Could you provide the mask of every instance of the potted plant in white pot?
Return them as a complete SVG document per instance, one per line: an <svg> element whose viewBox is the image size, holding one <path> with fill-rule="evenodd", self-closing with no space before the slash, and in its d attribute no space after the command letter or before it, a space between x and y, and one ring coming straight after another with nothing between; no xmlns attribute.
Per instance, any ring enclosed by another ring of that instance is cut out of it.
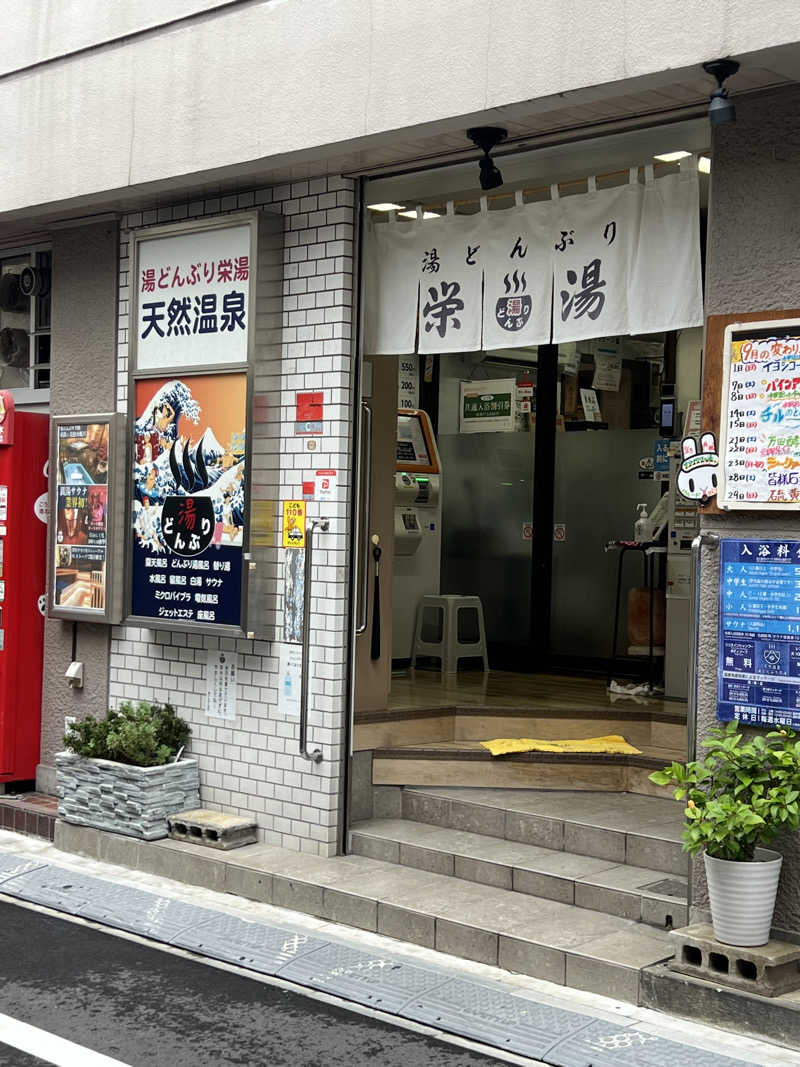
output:
<svg viewBox="0 0 800 1067"><path fill-rule="evenodd" d="M687 799L682 848L693 855L703 852L715 938L723 943L738 946L759 946L769 939L783 856L768 848L779 833L800 828L800 742L789 728L748 737L739 731L738 723L734 722L713 730L703 745L708 751L705 758L683 764L675 763L649 776L656 785L673 786L676 799Z"/></svg>
<svg viewBox="0 0 800 1067"><path fill-rule="evenodd" d="M69 822L151 840L168 836L167 815L200 807L198 761L181 757L190 735L190 728L169 703L163 705L141 701L135 706L129 702L109 711L104 719L97 720L90 716L69 726L64 742L66 751L56 754L60 817Z"/></svg>

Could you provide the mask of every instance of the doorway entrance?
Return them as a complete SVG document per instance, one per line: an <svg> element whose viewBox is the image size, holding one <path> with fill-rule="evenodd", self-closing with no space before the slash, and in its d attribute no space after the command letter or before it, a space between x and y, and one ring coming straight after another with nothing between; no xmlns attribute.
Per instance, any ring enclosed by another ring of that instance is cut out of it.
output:
<svg viewBox="0 0 800 1067"><path fill-rule="evenodd" d="M620 788L647 788L651 766L684 755L689 551L696 516L674 493L681 433L697 412L701 375L701 308L641 312L643 296L662 281L636 278L672 254L641 237L607 278L603 248L580 272L552 255L521 261L533 247L532 229L515 239L517 212L542 204L557 218L570 188L588 198L579 216L610 247L621 232L629 195L646 199L664 178L683 181L678 159L633 166L645 151L651 161L664 131L650 131L650 137L603 144L617 168L580 180L602 148L582 146L531 161L537 172L490 200L461 194L464 174L441 172L385 181L366 190L367 231L379 233L366 261L365 318L374 322L365 339L361 435L360 604L355 667L355 748L372 750L384 783L470 784L480 763L485 784L508 785L510 764L494 762L481 743L499 738L578 741L618 735L643 758L606 778ZM506 329L511 314L524 333L539 295L526 302L533 278L543 279L547 339L510 338L504 348L486 342L490 314ZM504 283L513 295L491 300L493 260L483 261L482 283L463 271L479 247L492 248L495 221L511 235ZM625 288L619 334L601 331L608 282ZM576 779L574 759L527 778L533 788L548 778L570 789ZM701 216L706 194L702 172L694 228L698 293ZM583 761L584 789L603 778L597 759ZM601 190L616 207L607 221L593 198ZM467 322L471 301L482 303L483 325ZM446 246L448 218L466 243ZM553 230L566 251L577 229ZM577 326L568 321L580 298L585 314ZM407 228L393 233L402 214L413 217ZM698 129L673 135L698 138Z"/></svg>

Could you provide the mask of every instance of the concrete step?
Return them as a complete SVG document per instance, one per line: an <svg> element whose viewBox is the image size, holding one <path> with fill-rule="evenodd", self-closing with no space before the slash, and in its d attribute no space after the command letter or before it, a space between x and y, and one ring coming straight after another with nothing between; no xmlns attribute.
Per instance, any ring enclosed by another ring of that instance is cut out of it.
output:
<svg viewBox="0 0 800 1067"><path fill-rule="evenodd" d="M351 852L366 857L451 876L468 881L531 895L646 923L661 929L684 926L688 922L686 878L660 871L533 845L503 840L478 833L448 829L426 823L399 819L373 819L354 824L351 833Z"/></svg>
<svg viewBox="0 0 800 1067"><path fill-rule="evenodd" d="M403 818L450 829L470 832L514 842L606 860L615 863L683 876L688 873L688 860L680 845L684 806L668 798L644 796L622 792L579 792L555 790L436 787L421 788L405 787L401 793Z"/></svg>
<svg viewBox="0 0 800 1067"><path fill-rule="evenodd" d="M228 892L435 949L442 952L561 984L638 1003L642 969L671 957L673 948L668 934L630 920L566 904L355 855L321 858L263 845L249 845L226 853L171 840L145 842L57 821L55 847L160 875Z"/></svg>
<svg viewBox="0 0 800 1067"><path fill-rule="evenodd" d="M649 774L673 761L685 759L685 747L642 746L639 754L620 754L531 752L495 757L476 740L456 739L375 748L373 755L373 784L433 787L456 787L508 789L537 789L631 792L658 798L664 790L649 782Z"/></svg>

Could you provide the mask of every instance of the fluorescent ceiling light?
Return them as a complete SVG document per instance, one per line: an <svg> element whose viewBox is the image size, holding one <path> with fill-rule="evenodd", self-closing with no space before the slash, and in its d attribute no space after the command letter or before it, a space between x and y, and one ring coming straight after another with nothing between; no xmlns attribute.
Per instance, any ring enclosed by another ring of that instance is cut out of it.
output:
<svg viewBox="0 0 800 1067"><path fill-rule="evenodd" d="M415 209L411 210L399 211L400 217L415 219L417 218L417 213ZM431 219L441 217L441 213L424 210L422 216L423 220Z"/></svg>
<svg viewBox="0 0 800 1067"><path fill-rule="evenodd" d="M386 212L398 210L402 210L405 206L392 203L379 203L375 204L367 205L370 210L381 212Z"/></svg>
<svg viewBox="0 0 800 1067"><path fill-rule="evenodd" d="M678 150L672 152L656 155L653 158L661 162L668 163L676 162L687 157L692 153L684 150Z"/></svg>
<svg viewBox="0 0 800 1067"><path fill-rule="evenodd" d="M709 174L711 170L711 159L706 156L701 156L698 161L698 170L705 174Z"/></svg>

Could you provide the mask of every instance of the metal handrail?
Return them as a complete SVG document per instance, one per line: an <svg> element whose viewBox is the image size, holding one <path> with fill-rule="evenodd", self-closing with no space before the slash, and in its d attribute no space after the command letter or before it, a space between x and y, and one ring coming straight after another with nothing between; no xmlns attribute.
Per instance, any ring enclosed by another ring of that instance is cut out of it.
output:
<svg viewBox="0 0 800 1067"><path fill-rule="evenodd" d="M364 536L360 563L361 571L361 582L359 604L359 619L356 631L358 636L366 632L368 620L368 606L370 543L369 526L370 522L372 487L372 410L363 400L361 404L362 422L361 434L363 466L360 472L362 485L366 488L361 495L359 517L363 522Z"/></svg>
<svg viewBox="0 0 800 1067"><path fill-rule="evenodd" d="M691 547L691 585L689 631L690 638L689 659L689 681L687 697L687 758L693 761L696 757L697 733L697 696L698 674L697 656L699 639L698 626L699 616L700 556L702 547L718 548L720 539L718 533L708 532L701 532L693 539Z"/></svg>
<svg viewBox="0 0 800 1067"><path fill-rule="evenodd" d="M319 764L323 758L322 750L316 749L309 752L307 745L308 705L310 646L311 584L314 534L317 528L326 533L329 528L329 521L326 517L313 521L306 527L306 541L304 567L303 616L302 625L302 651L299 738L299 752L301 756Z"/></svg>

